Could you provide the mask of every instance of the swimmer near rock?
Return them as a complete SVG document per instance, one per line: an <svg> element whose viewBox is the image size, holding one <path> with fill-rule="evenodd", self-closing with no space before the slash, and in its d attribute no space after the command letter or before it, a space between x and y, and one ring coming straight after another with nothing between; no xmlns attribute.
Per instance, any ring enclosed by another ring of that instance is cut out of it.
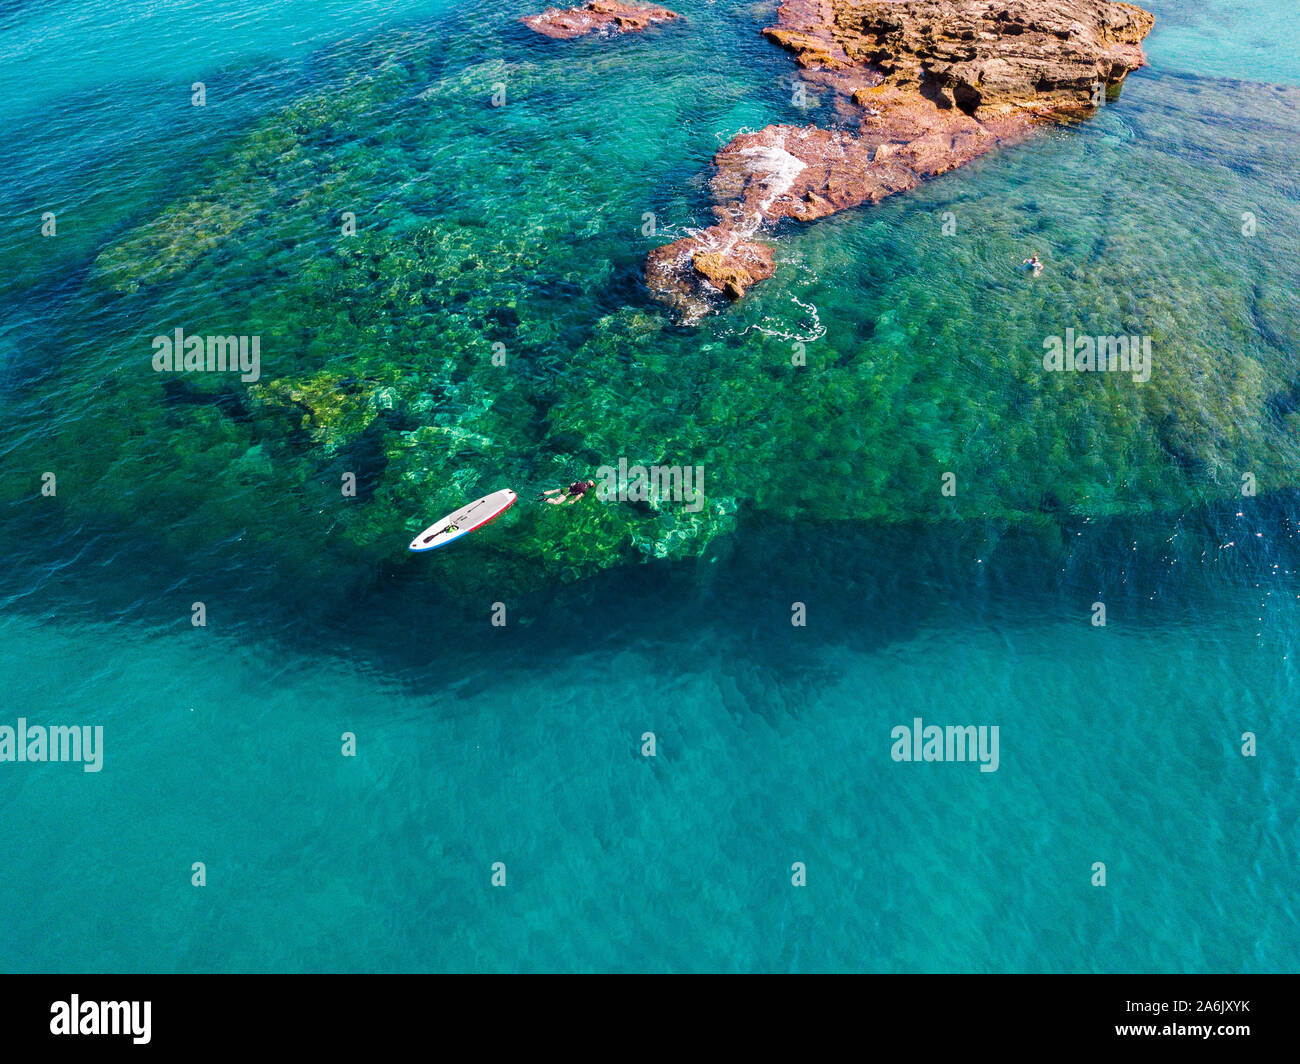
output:
<svg viewBox="0 0 1300 1064"><path fill-rule="evenodd" d="M777 124L735 136L715 154L710 186L716 223L650 252L645 268L646 285L681 324L691 324L744 295L751 285L772 276L773 249L754 237L787 219L805 223L848 208L876 202L967 163L999 145L1023 138L1050 121L1091 116L1131 71L1146 64L1141 44L1154 25L1154 16L1136 6L1109 0L892 0L782 0L776 25L762 31L769 40L793 54L801 83L832 102L836 119L830 128Z"/></svg>

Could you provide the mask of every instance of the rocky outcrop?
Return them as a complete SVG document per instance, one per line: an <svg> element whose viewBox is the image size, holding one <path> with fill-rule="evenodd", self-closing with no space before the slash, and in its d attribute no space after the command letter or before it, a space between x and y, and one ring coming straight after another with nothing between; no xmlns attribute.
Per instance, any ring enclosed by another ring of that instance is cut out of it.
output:
<svg viewBox="0 0 1300 1064"><path fill-rule="evenodd" d="M788 0L784 0L778 13L778 26L763 29L763 35L793 52L802 68L837 75L846 82L864 74L873 84L887 79L898 85L933 83L956 105L1006 102L1033 108L1074 95L1079 103L1087 104L1094 81L1113 83L1144 62L1140 44L1153 27L1154 17L1134 5L1107 0Z"/></svg>
<svg viewBox="0 0 1300 1064"><path fill-rule="evenodd" d="M548 8L539 14L525 17L520 20L532 30L555 39L572 39L599 31L622 33L640 31L654 23L674 20L680 18L678 14L665 8L651 5L628 5L612 0L591 0L587 4L566 9Z"/></svg>
<svg viewBox="0 0 1300 1064"><path fill-rule="evenodd" d="M1086 116L1102 102L1103 93L1144 62L1140 43L1153 27L1153 16L1131 4L1098 0L785 0L767 37L793 53L810 88L833 92L841 124L831 129L777 124L735 137L717 153L711 186L718 224L652 252L645 272L650 289L686 323L697 321L725 296L738 299L748 285L771 274L771 251L750 238L785 218L809 221L849 207L877 201L961 165L1051 119ZM766 273L750 268L757 261L767 263Z"/></svg>
<svg viewBox="0 0 1300 1064"><path fill-rule="evenodd" d="M774 251L769 245L745 239L737 230L723 226L711 226L693 235L655 249L647 256L646 279L660 300L667 304L681 323L692 324L710 309L719 295L738 300L751 285L774 274Z"/></svg>

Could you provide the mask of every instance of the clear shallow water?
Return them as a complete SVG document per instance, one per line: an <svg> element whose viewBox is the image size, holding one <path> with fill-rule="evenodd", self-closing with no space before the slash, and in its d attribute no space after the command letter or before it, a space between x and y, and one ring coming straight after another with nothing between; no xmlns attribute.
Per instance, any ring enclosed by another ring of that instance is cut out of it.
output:
<svg viewBox="0 0 1300 1064"><path fill-rule="evenodd" d="M1300 79L1300 54L1293 44L1295 10L1286 0L1206 0L1192 5L1175 0L1154 0L1146 7L1157 16L1157 25L1148 41L1147 53L1154 65L1202 75L1296 84Z"/></svg>
<svg viewBox="0 0 1300 1064"><path fill-rule="evenodd" d="M897 200L777 235L779 275L697 331L670 328L637 286L644 251L709 216L700 179L715 148L740 129L788 119L788 60L756 38L766 10L691 4L692 27L614 46L530 42L503 13L472 5L209 5L164 35L92 5L43 4L0 21L0 46L40 75L35 43L74 17L105 28L105 46L5 99L27 136L5 144L3 393L6 717L106 726L106 767L3 765L0 962L9 970L1277 970L1295 967L1296 680L1295 459L1284 387L1293 381L1297 117L1281 39L1260 63L1205 78L1196 34L1151 38L1152 65L1091 122L1014 147ZM600 514L521 511L452 559L406 559L407 523L487 480L546 487L583 464L618 455L705 461L725 510L699 547ZM295 437L271 395L252 408L221 391L162 393L147 365L149 337L173 324L265 334L268 380L290 380L312 412ZM1056 387L1033 368L1041 337L1071 326L1108 333L1130 320L1161 342L1163 382L1149 393L1108 381ZM888 731L920 714L928 722L1001 726L1001 768L892 763ZM378 435L384 387L456 446L402 449L400 419ZM492 385L464 355L498 339L519 357L513 375ZM674 560L599 568L624 534L647 539ZM335 254L337 212L352 208L371 230L356 261ZM187 96L195 54L223 103L202 113L164 101ZM338 471L373 469L365 508L339 509ZM946 510L934 497L938 471L957 467L963 489ZM1050 264L1032 288L1010 267L1032 249ZM784 372L793 339L806 340L814 376ZM43 208L61 213L57 242L31 239ZM1262 7L1227 15L1250 38L1269 15ZM1245 467L1259 473L1263 499L1233 499ZM59 470L59 504L33 495L45 468ZM363 77L394 53L406 58L371 91ZM204 225L229 234L213 249L184 240ZM503 78L513 103L495 111L483 102ZM657 760L637 755L643 731L659 735ZM1244 730L1259 735L1259 758L1236 753ZM792 861L808 862L809 887L789 886ZM194 600L208 603L208 629L188 625ZM208 862L209 886L188 885L193 860ZM316 395L356 395L328 417ZM487 885L494 860L509 867L507 889ZM791 602L808 604L809 627L790 627ZM343 731L357 733L359 757L338 756ZM1255 239L1240 238L1241 211L1261 219ZM1109 886L1088 885L1094 860L1108 863ZM496 600L510 609L505 630L486 623ZM1095 600L1108 603L1108 628L1088 623ZM151 57L123 76L120 54Z"/></svg>

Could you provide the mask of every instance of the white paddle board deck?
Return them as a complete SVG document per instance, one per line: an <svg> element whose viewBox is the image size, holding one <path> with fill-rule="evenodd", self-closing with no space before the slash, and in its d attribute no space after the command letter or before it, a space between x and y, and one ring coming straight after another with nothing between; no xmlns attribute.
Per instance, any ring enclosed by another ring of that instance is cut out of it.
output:
<svg viewBox="0 0 1300 1064"><path fill-rule="evenodd" d="M418 534L409 546L410 551L422 552L444 546L470 533L491 521L513 505L517 498L516 493L508 489L503 489L485 496L438 520Z"/></svg>

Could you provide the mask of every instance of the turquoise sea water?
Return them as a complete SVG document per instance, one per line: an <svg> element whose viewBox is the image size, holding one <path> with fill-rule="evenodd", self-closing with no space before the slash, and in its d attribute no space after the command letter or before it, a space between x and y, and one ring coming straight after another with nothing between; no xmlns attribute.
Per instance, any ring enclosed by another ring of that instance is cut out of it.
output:
<svg viewBox="0 0 1300 1064"><path fill-rule="evenodd" d="M1045 133L881 205L775 234L778 275L695 330L672 326L639 282L646 250L709 220L708 159L731 135L774 121L829 121L830 108L794 109L789 58L757 36L773 5L683 2L687 23L619 42L540 42L513 24L527 3L103 3L0 4L0 449L0 646L6 695L0 723L102 724L104 768L0 763L0 969L15 971L1276 971L1296 968L1299 585L1297 399L1300 59L1282 31L1289 3L1157 3L1149 66L1089 122ZM532 494L617 457L705 465L711 498L701 514L613 505L548 512ZM151 337L175 328L263 336L263 379L251 388L211 381L162 383L149 367ZM1066 329L1151 334L1158 357L1150 384L1043 375L1041 339ZM913 721L1000 726L1000 765L897 764L890 729ZM423 522L505 482L522 493L514 512L445 554L410 559L404 545ZM1036 249L1049 268L1030 285L1013 265ZM357 214L359 236L339 241L340 212ZM358 472L359 498L339 495L344 471ZM58 236L40 237L42 211L57 214ZM957 497L939 494L942 472L957 472Z"/></svg>

